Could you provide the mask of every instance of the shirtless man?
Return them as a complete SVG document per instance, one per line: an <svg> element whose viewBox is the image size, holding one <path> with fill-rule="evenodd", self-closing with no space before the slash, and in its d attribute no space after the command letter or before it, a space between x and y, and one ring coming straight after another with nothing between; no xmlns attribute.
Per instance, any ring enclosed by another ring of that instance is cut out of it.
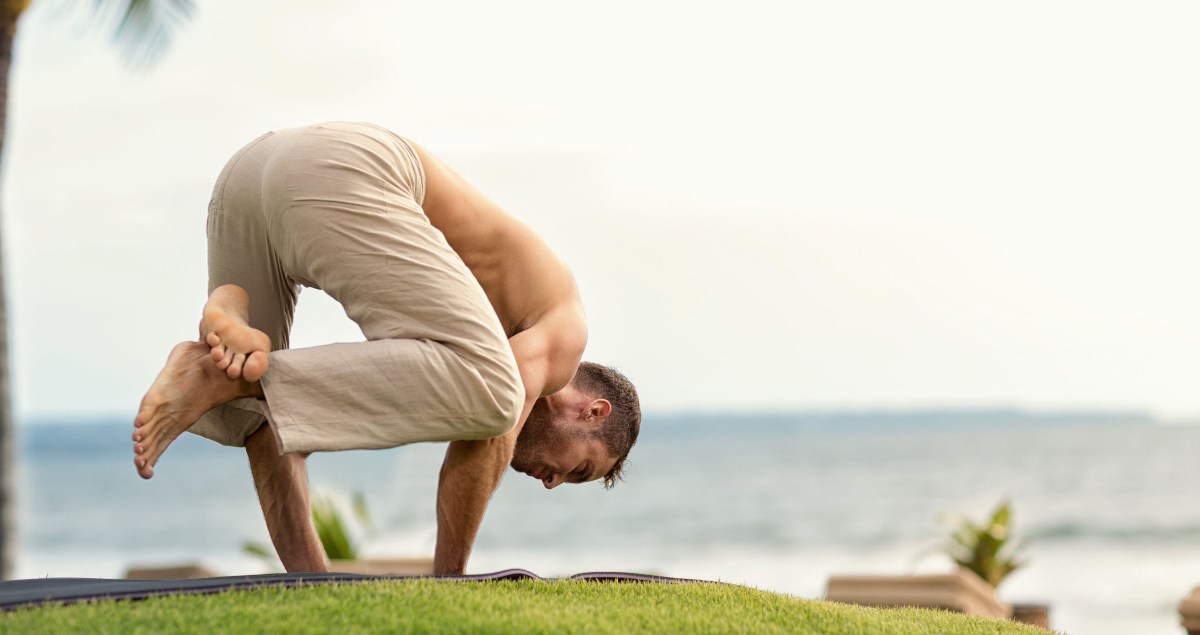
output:
<svg viewBox="0 0 1200 635"><path fill-rule="evenodd" d="M546 488L603 479L607 488L616 482L640 428L640 408L635 388L617 371L580 360L588 336L581 303L572 273L530 229L498 207L430 153L403 137L369 124L328 123L265 134L235 154L217 180L208 217L210 295L200 325L200 341L179 343L142 401L134 423L134 463L140 476L150 479L165 448L185 430L246 450L269 532L287 571L326 571L329 566L310 519L305 460L311 452L381 448L425 441L450 441L438 481L436 573L463 573L486 507L507 465L543 482ZM288 350L288 333L300 286L325 289L362 329L367 341Z"/></svg>

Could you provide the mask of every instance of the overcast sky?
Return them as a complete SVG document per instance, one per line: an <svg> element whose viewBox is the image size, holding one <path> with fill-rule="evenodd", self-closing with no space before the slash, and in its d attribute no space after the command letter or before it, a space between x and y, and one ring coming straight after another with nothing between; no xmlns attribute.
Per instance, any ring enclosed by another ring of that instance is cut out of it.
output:
<svg viewBox="0 0 1200 635"><path fill-rule="evenodd" d="M18 26L2 197L18 417L129 416L175 342L193 337L205 295L205 215L212 182L232 152L266 130L332 119L373 120L421 143L544 236L576 272L590 319L588 358L615 365L635 380L649 409L907 408L911 407L1146 408L1174 418L1199 414L1200 234L1200 6L1192 2L905 2L535 2L205 1L152 72L130 72L104 29L57 0L37 0ZM310 289L301 296L294 346L362 338L331 300Z"/></svg>

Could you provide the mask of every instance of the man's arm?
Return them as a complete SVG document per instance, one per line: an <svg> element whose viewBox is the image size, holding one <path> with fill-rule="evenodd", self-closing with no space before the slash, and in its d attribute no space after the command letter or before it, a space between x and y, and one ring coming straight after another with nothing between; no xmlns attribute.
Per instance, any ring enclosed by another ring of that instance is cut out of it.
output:
<svg viewBox="0 0 1200 635"><path fill-rule="evenodd" d="M437 503L438 533L434 565L435 573L463 574L487 505L512 459L517 437L537 399L560 389L569 382L577 367L586 337L580 312L571 312L563 320L546 317L533 327L509 339L526 392L525 403L516 426L503 436L485 440L450 442L440 474ZM580 337L569 337L574 333L581 333Z"/></svg>
<svg viewBox="0 0 1200 635"><path fill-rule="evenodd" d="M484 440L450 442L440 473L437 500L438 531L434 563L434 573L459 574L463 573L487 505L511 460L519 430L537 398L536 392L531 400L528 396L519 424L503 436Z"/></svg>
<svg viewBox="0 0 1200 635"><path fill-rule="evenodd" d="M309 502L306 457L298 454L280 455L274 434L265 423L246 440L246 448L253 477L270 537L287 572L324 572L329 570L326 555L313 526Z"/></svg>

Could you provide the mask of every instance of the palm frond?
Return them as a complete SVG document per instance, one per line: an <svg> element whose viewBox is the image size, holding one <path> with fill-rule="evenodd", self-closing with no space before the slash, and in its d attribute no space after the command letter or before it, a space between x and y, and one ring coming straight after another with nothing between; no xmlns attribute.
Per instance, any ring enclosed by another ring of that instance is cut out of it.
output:
<svg viewBox="0 0 1200 635"><path fill-rule="evenodd" d="M247 542L243 544L243 551L248 554L256 556L273 562L275 559L275 554L273 550L259 543Z"/></svg>
<svg viewBox="0 0 1200 635"><path fill-rule="evenodd" d="M356 518L364 527L369 529L371 524L370 518L365 496L362 491L356 491L353 497L353 506Z"/></svg>
<svg viewBox="0 0 1200 635"><path fill-rule="evenodd" d="M121 47L126 61L136 68L148 68L156 62L166 50L174 34L192 15L195 9L194 0L93 0L97 14L107 17L112 14L117 22L114 33L115 40Z"/></svg>
<svg viewBox="0 0 1200 635"><path fill-rule="evenodd" d="M357 551L337 509L329 499L317 499L312 501L312 519L320 541L325 549L328 559L356 559Z"/></svg>

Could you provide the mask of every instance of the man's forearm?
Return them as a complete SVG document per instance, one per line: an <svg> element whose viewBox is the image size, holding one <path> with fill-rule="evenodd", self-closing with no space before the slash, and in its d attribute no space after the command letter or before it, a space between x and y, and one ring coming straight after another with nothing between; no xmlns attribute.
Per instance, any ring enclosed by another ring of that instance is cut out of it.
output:
<svg viewBox="0 0 1200 635"><path fill-rule="evenodd" d="M264 425L247 440L246 447L252 473L270 537L282 564L288 572L320 572L329 570L325 553L312 523L309 498L305 457L295 454L279 455L274 434Z"/></svg>
<svg viewBox="0 0 1200 635"><path fill-rule="evenodd" d="M458 574L463 573L488 503L512 458L516 435L515 430L504 436L480 441L455 441L450 444L440 473L437 502L438 533L434 565L435 573Z"/></svg>

